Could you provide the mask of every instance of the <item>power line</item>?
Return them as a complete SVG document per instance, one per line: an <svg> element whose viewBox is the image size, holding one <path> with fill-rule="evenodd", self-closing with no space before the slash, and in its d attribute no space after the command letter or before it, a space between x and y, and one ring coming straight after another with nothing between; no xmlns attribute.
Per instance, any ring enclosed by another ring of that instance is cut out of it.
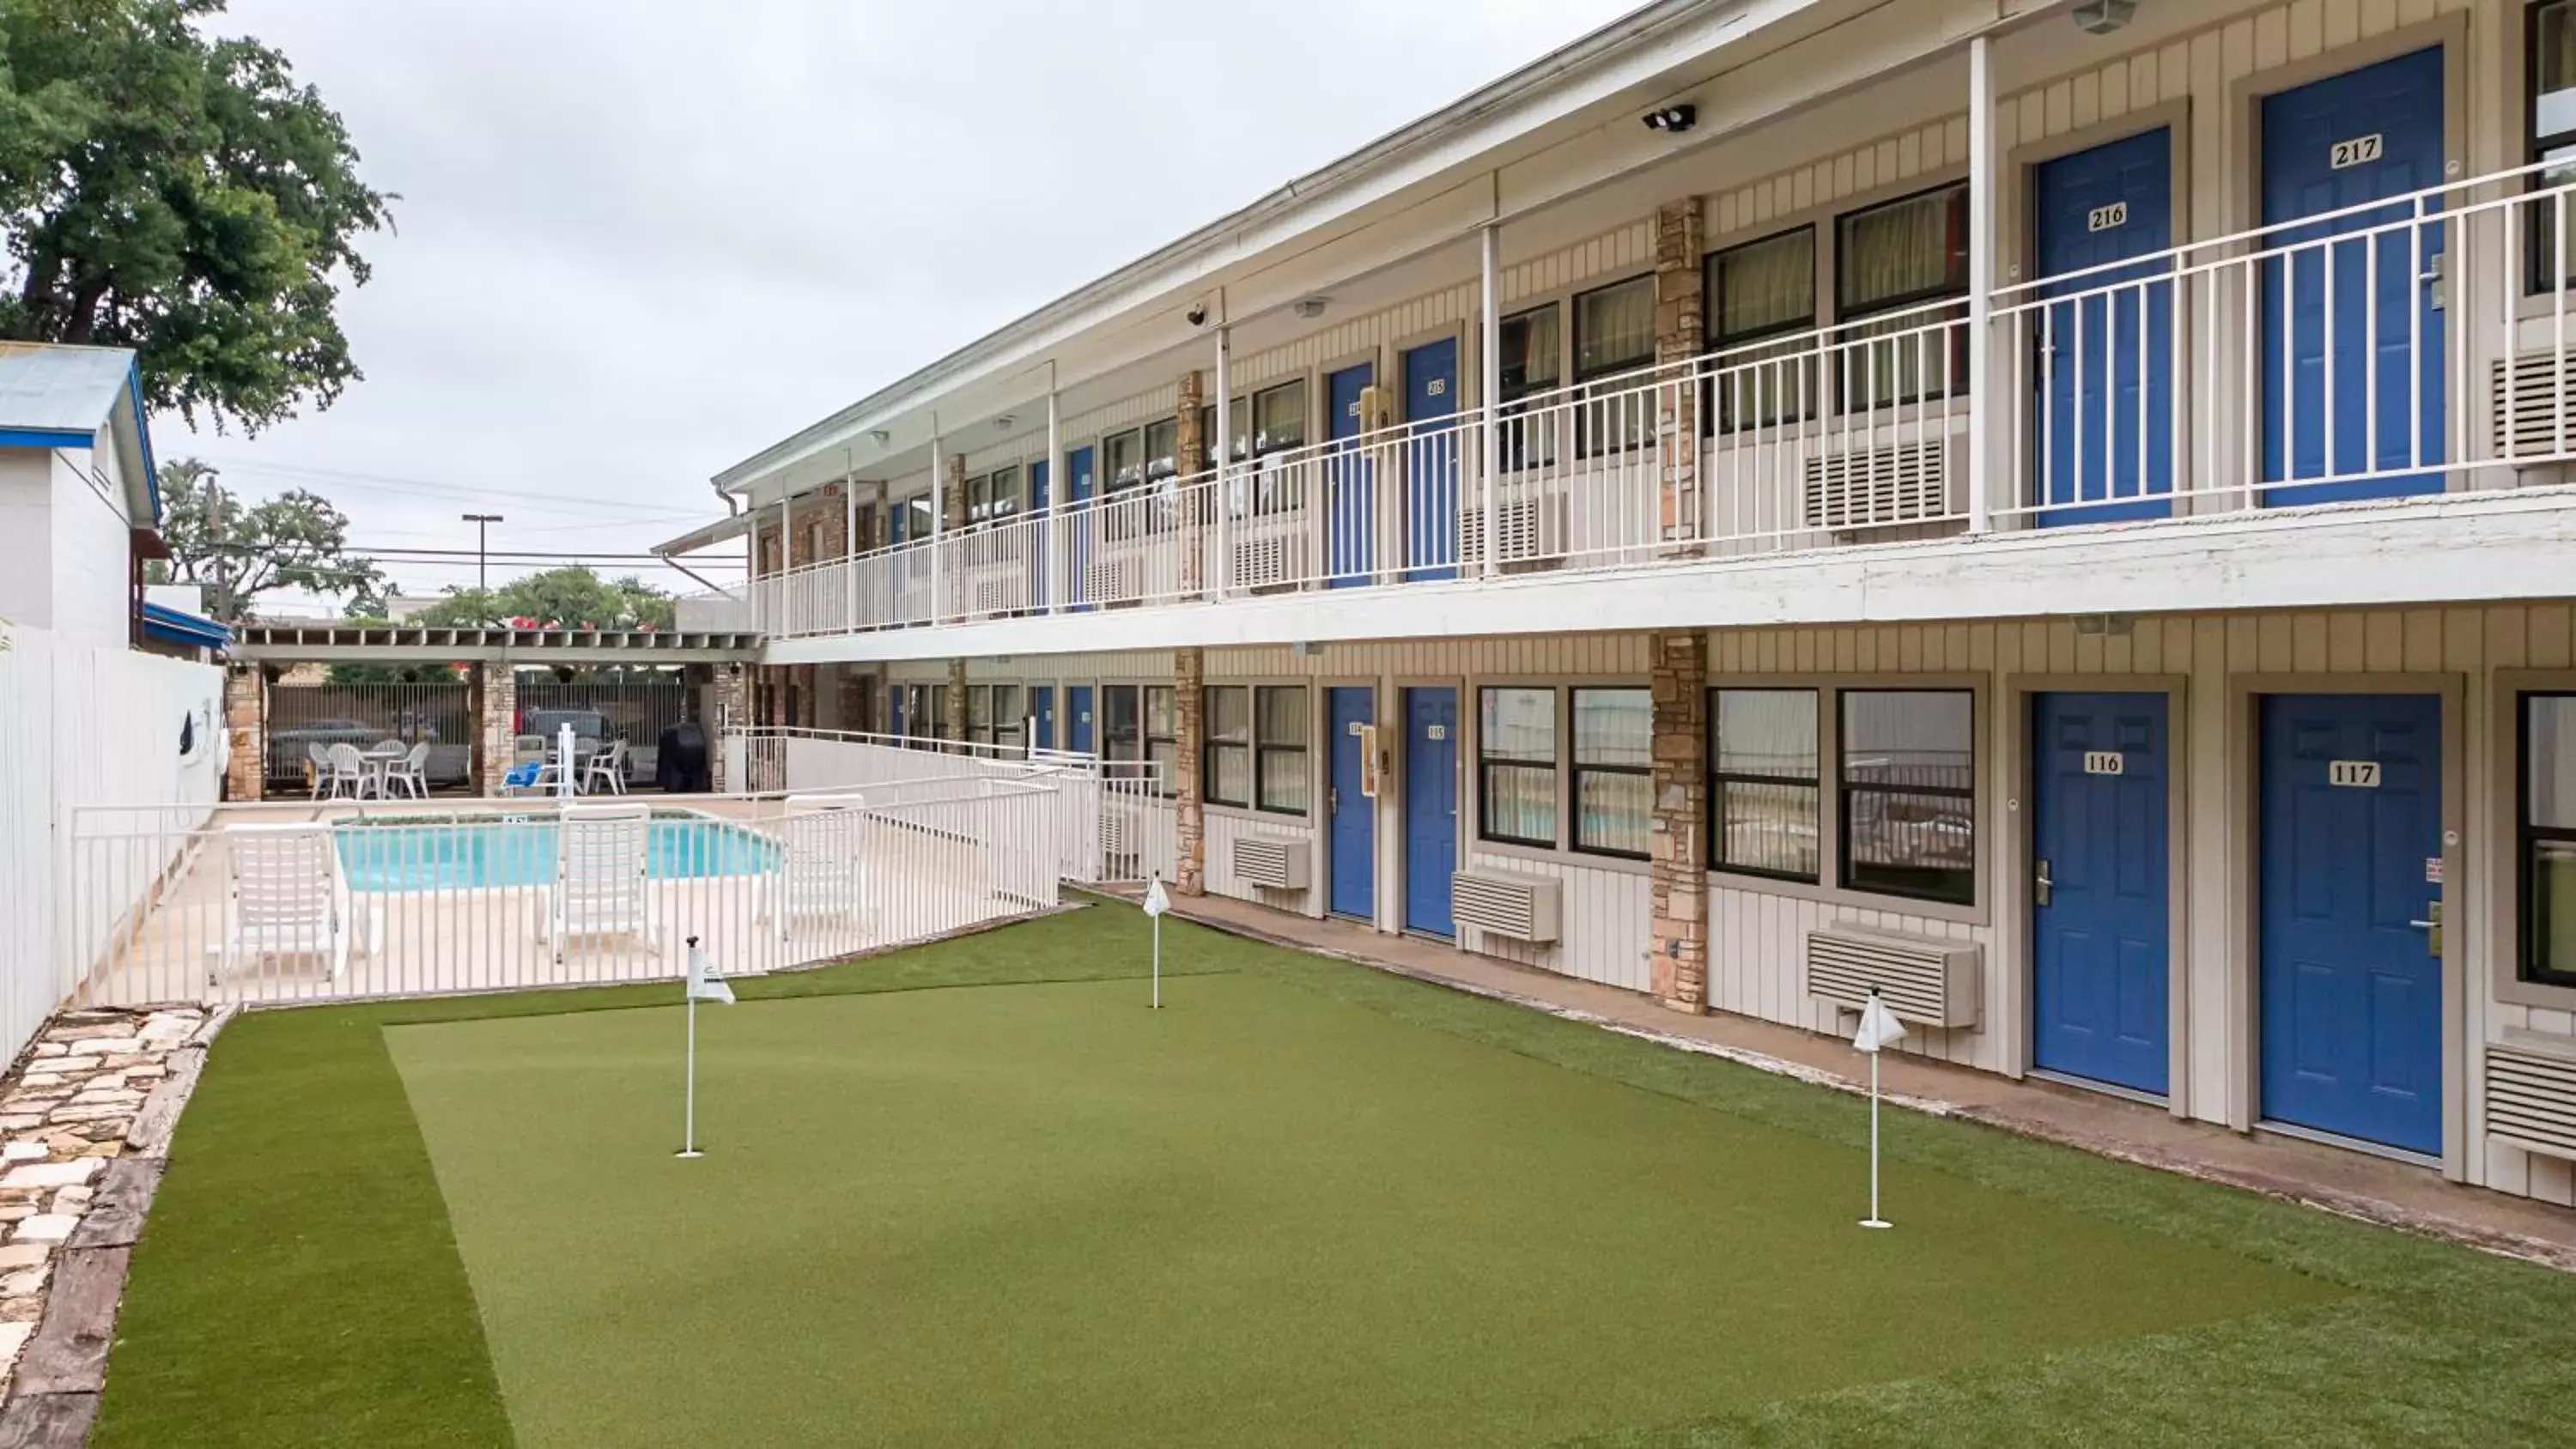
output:
<svg viewBox="0 0 2576 1449"><path fill-rule="evenodd" d="M471 501L491 499L517 503L543 513L584 514L596 508L622 509L627 519L702 520L711 512L649 507L635 508L620 499L595 495L499 488L285 464L208 459L209 465L223 472L233 472L298 481L327 482L357 491Z"/></svg>

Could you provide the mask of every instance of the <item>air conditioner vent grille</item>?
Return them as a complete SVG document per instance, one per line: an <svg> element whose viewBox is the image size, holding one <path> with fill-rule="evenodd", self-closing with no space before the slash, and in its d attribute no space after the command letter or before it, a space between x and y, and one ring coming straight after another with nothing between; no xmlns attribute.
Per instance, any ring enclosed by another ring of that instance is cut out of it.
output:
<svg viewBox="0 0 2576 1449"><path fill-rule="evenodd" d="M1875 988L1900 1020L1940 1030L1976 1026L1980 1013L1979 977L1980 949L1973 943L1846 929L1811 930L1806 939L1805 965L1809 995L1857 1010Z"/></svg>
<svg viewBox="0 0 2576 1449"><path fill-rule="evenodd" d="M1472 929L1519 941L1542 944L1559 940L1561 885L1554 879L1481 871L1453 874L1451 885L1453 921L1461 930Z"/></svg>

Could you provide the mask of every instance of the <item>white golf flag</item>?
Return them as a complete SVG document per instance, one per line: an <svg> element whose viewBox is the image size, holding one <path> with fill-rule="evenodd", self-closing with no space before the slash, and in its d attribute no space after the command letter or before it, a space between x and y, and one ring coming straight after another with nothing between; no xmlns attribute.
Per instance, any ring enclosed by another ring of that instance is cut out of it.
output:
<svg viewBox="0 0 2576 1449"><path fill-rule="evenodd" d="M1905 1030L1893 1012L1888 1009L1876 993L1872 991L1861 1013L1859 1028L1853 1043L1857 1050L1873 1055L1903 1039Z"/></svg>
<svg viewBox="0 0 2576 1449"><path fill-rule="evenodd" d="M725 979L709 963L704 952L693 945L689 949L686 999L690 1001L711 1001L723 1004L734 1004L735 997Z"/></svg>
<svg viewBox="0 0 2576 1449"><path fill-rule="evenodd" d="M1169 909L1168 897L1160 878L1156 875L1150 879L1149 888L1144 898L1142 908L1149 917L1159 917Z"/></svg>

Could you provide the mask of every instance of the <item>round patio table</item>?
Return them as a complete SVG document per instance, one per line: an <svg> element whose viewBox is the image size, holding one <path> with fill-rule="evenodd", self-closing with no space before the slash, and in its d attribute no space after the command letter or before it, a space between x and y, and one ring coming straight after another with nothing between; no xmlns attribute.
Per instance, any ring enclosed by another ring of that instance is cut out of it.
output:
<svg viewBox="0 0 2576 1449"><path fill-rule="evenodd" d="M367 773L359 788L361 798L371 792L379 799L389 798L389 778L392 767L407 758L409 747L399 740L387 739L361 752L361 759Z"/></svg>

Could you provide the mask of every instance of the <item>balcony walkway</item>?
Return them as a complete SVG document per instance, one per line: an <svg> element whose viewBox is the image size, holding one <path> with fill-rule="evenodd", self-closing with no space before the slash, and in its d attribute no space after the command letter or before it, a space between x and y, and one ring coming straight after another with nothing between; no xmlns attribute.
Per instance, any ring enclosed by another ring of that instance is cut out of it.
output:
<svg viewBox="0 0 2576 1449"><path fill-rule="evenodd" d="M2576 1211L2446 1182L2437 1172L2336 1148L2270 1135L2245 1135L2211 1124L2179 1119L2160 1108L2035 1079L2021 1081L1899 1053L1885 1057L1882 1080L1891 1103L1986 1124L2000 1129L2576 1273ZM1632 993L1336 920L1314 920L1223 897L1174 898L1174 914L1226 932L1343 959L1425 982L1511 1003L1856 1093L1868 1090L1861 1056L1842 1040L1732 1015L1686 1016Z"/></svg>

